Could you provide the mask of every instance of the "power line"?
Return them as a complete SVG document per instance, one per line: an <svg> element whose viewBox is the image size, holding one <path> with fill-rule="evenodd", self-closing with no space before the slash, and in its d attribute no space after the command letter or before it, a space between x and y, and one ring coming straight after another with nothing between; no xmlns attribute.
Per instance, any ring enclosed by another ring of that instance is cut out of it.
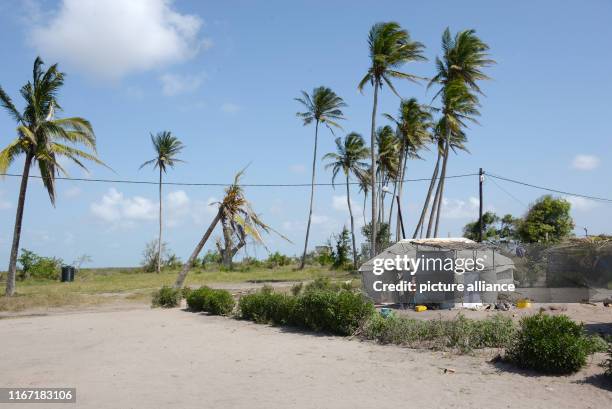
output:
<svg viewBox="0 0 612 409"><path fill-rule="evenodd" d="M527 204L522 201L513 195L499 184L494 180L496 179L490 178L492 179L487 179L489 180L498 188L507 195L514 200L519 203L523 206L527 207Z"/></svg>
<svg viewBox="0 0 612 409"><path fill-rule="evenodd" d="M83 178L63 177L57 176L54 180L60 180L103 183L131 184L154 185L159 185L159 182L151 181L116 179L99 179ZM231 183L200 183L178 182L162 182L162 185L179 186L194 186L223 187L231 185ZM300 183L298 184L238 184L242 187L310 187L311 183ZM452 179L476 176L476 173L471 173L469 174L465 174L446 176L447 179ZM418 178L414 179L404 179L403 182L409 182L430 181L432 178ZM21 174L2 173L0 176L18 177L22 177ZM332 183L315 183L314 186L336 186ZM31 178L42 179L42 177L38 175L30 175L27 177ZM350 185L359 185L359 182L349 182ZM338 183L338 185L345 185L345 183Z"/></svg>
<svg viewBox="0 0 612 409"><path fill-rule="evenodd" d="M612 203L612 199L600 197L593 196L582 194L569 192L540 186L500 176L489 173L486 174L489 176L501 180L533 188L551 192L565 195L570 196L579 197L592 200L597 201L608 203Z"/></svg>

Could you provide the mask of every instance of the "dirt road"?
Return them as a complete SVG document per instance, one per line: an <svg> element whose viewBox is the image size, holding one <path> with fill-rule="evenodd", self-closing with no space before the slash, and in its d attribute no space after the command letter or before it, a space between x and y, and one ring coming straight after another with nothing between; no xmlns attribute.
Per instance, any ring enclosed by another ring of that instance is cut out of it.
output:
<svg viewBox="0 0 612 409"><path fill-rule="evenodd" d="M114 409L199 408L347 408L418 407L441 408L604 408L612 405L612 392L598 375L603 371L594 364L604 357L599 354L583 372L569 377L536 377L500 369L487 362L491 355L455 356L439 352L426 352L335 337L306 334L219 317L213 317L181 311L141 309L14 318L0 320L0 387L77 387L77 403L63 406L69 408L110 408ZM18 409L51 407L58 408L63 405L19 404Z"/></svg>

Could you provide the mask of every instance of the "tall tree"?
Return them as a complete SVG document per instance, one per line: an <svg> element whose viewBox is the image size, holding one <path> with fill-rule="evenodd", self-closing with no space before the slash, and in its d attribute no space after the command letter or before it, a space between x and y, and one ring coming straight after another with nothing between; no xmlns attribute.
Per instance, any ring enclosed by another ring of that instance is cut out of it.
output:
<svg viewBox="0 0 612 409"><path fill-rule="evenodd" d="M394 186L394 199L396 195L401 199L403 192L403 182L405 178L408 159L413 158L420 158L418 152L426 146L426 144L432 141L432 136L430 130L432 126L432 119L431 110L429 107L419 104L415 97L410 99L401 101L397 118L385 113L385 117L396 125L398 135L400 139L399 166L399 173ZM396 228L396 240L399 240L400 234L400 226L398 217ZM389 225L391 225L393 202L389 216Z"/></svg>
<svg viewBox="0 0 612 409"><path fill-rule="evenodd" d="M385 84L397 95L399 96L392 83L391 79L406 79L412 81L419 80L417 76L398 71L404 64L413 61L426 60L422 53L424 47L421 43L412 40L408 32L402 29L398 23L392 22L386 22L373 25L369 33L368 40L370 59L370 68L358 85L358 89L362 91L364 86L369 82L374 88L370 138L371 148L371 155L372 177L371 181L372 209L371 243L376 243L378 209L377 211L376 177L377 175L376 164L376 116L378 101L378 90ZM376 245L371 245L370 256L374 257L376 253Z"/></svg>
<svg viewBox="0 0 612 409"><path fill-rule="evenodd" d="M55 118L56 112L62 110L56 98L64 82L64 74L58 70L56 63L44 71L43 62L38 56L33 63L33 78L21 88L20 93L25 101L25 109L20 113L6 92L0 86L0 102L10 115L18 124L16 131L17 137L0 152L0 173L5 173L16 158L23 154L25 158L20 187L7 277L6 296L14 296L16 267L29 174L32 166L37 164L43 184L48 193L51 203L55 207L55 182L56 174L67 174L57 159L64 157L85 169L84 161L103 164L97 157L95 135L91 125L85 118L73 117L59 119ZM79 143L90 151L90 153L78 148Z"/></svg>
<svg viewBox="0 0 612 409"><path fill-rule="evenodd" d="M337 121L345 119L342 110L346 105L342 99L329 88L321 86L314 89L311 95L302 90L302 96L294 99L305 107L306 111L297 113L297 116L302 119L304 126L315 123L314 149L312 166L311 187L309 210L304 249L300 265L300 269L304 269L307 250L311 223L313 208L317 154L318 135L319 125L323 124L333 133L332 127L341 128Z"/></svg>
<svg viewBox="0 0 612 409"><path fill-rule="evenodd" d="M240 180L244 174L244 169L235 175L234 182L225 189L225 193L222 201L217 203L218 211L201 239L197 244L189 259L185 262L175 281L174 287L179 288L183 287L188 273L195 263L196 259L211 235L219 221L226 220L227 223L233 234L237 234L245 239L247 235L257 243L265 246L263 238L263 233L275 233L282 238L290 242L291 241L266 224L253 209L251 204L245 196L244 190L240 184Z"/></svg>
<svg viewBox="0 0 612 409"><path fill-rule="evenodd" d="M369 155L369 151L362 136L357 133L353 132L346 135L344 139L336 138L336 152L328 153L323 158L330 161L325 168L332 168L332 184L335 184L335 180L340 170L345 174L347 202L350 218L353 258L353 268L357 271L357 254L354 227L354 219L352 209L350 194L350 183L349 183L351 172L359 180L361 176L368 172L368 164L364 161Z"/></svg>
<svg viewBox="0 0 612 409"><path fill-rule="evenodd" d="M378 173L377 178L378 182L379 212L378 218L381 223L385 220L385 198L387 191L389 182L397 180L399 172L399 161L400 141L397 134L390 125L386 125L378 128L376 135L377 148L378 152L377 157L377 169Z"/></svg>
<svg viewBox="0 0 612 409"><path fill-rule="evenodd" d="M461 31L452 36L448 27L444 32L442 38L442 58L436 57L437 74L430 80L429 86L439 83L440 87L434 98L441 96L442 102L442 119L444 123L445 132L442 159L442 168L430 217L430 226L435 217L434 237L438 232L441 206L443 202L444 186L451 138L465 128L465 120L475 122L474 117L479 114L477 108L479 104L477 94L482 94L479 82L490 78L481 70L495 63L488 55L489 46L476 35L475 30L467 30ZM428 237L431 233L429 227Z"/></svg>
<svg viewBox="0 0 612 409"><path fill-rule="evenodd" d="M175 157L183 150L184 146L180 140L172 135L170 131L163 131L155 135L150 134L151 140L156 156L152 159L143 163L140 167L141 169L146 166L151 165L159 170L159 182L158 186L159 198L159 229L157 255L157 273L161 273L162 241L162 180L163 176L167 171L168 167L173 168L175 164L183 161Z"/></svg>

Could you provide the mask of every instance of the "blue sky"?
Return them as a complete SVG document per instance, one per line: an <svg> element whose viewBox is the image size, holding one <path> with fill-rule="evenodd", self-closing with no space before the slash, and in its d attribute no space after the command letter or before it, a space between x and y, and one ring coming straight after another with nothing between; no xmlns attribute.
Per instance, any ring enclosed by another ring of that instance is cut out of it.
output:
<svg viewBox="0 0 612 409"><path fill-rule="evenodd" d="M371 88L360 94L355 87L368 68L367 33L373 22L395 20L426 46L427 62L410 64L404 70L422 76L432 75L443 29L474 29L490 45L492 57L499 63L488 71L493 79L482 86L487 96L482 101L480 125L468 130L470 152L450 157L448 174L475 173L480 166L491 173L572 192L612 197L612 188L606 176L610 174L611 132L609 124L612 62L612 4L608 0L515 2L467 1L392 2L328 1L243 1L221 2L142 0L128 2L83 0L0 2L1 55L0 84L20 104L18 90L30 77L32 61L40 54L47 63L58 62L68 78L60 97L65 115L88 117L96 130L100 156L117 174L93 165L89 176L70 166L71 176L155 180L153 169L137 170L140 164L153 156L148 133L169 129L185 143L184 161L168 174L167 181L228 182L236 171L250 162L244 183L308 183L314 130L303 126L294 115L300 108L293 98L322 84L332 88L347 101L345 130L368 135L372 99ZM126 266L139 264L144 243L156 237L156 186L59 182L57 208L52 207L39 181L30 182L21 247L69 261L86 252L97 266ZM222 195L221 187L166 187L167 228L166 240L172 250L185 259L211 219L214 209L207 205ZM292 239L293 245L270 236L268 246L289 254L298 254L303 244L309 189L303 187L281 188L247 188L252 204L267 222ZM460 235L463 224L477 216L477 178L449 180L441 235ZM322 243L348 220L343 186L317 188L311 245ZM485 185L486 207L498 212L519 215L544 192L496 180L513 198L488 179ZM8 260L19 180L10 177L0 181L0 262ZM592 234L612 231L611 205L572 198L577 234L587 225ZM408 183L404 199L407 230L412 231L428 183ZM429 178L433 165L432 154L425 152L423 160L409 163L408 178ZM422 85L396 83L400 94L430 103L433 93ZM14 137L15 124L4 112L0 116L0 140L3 146ZM400 100L386 89L382 92L379 112L395 113ZM319 149L321 155L334 149L332 134L322 131ZM355 191L352 196L359 224L363 198ZM317 181L328 182L331 176L319 161ZM249 255L265 256L265 249L249 247ZM21 173L22 160L17 162L10 172Z"/></svg>

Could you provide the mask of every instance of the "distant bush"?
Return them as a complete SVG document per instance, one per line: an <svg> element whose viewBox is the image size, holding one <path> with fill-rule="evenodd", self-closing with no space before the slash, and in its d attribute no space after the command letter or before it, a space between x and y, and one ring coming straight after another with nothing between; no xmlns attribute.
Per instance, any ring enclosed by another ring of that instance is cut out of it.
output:
<svg viewBox="0 0 612 409"><path fill-rule="evenodd" d="M282 254L278 252L274 252L269 255L266 261L268 268L273 268L277 267L290 265L292 261L291 257Z"/></svg>
<svg viewBox="0 0 612 409"><path fill-rule="evenodd" d="M239 303L240 317L262 323L270 323L280 325L291 325L317 331L327 332L339 335L350 335L357 329L364 319L370 316L374 310L373 305L360 294L344 290L318 289L310 288L300 295L294 296L276 293L269 289L264 289L259 292L241 297Z"/></svg>
<svg viewBox="0 0 612 409"><path fill-rule="evenodd" d="M152 307L170 308L177 307L180 302L182 293L180 289L176 289L171 287L163 286L162 288L153 293L152 302Z"/></svg>
<svg viewBox="0 0 612 409"><path fill-rule="evenodd" d="M503 348L509 346L517 329L510 318L497 315L491 318L480 320L468 319L461 315L451 320L419 320L393 315L385 318L376 313L363 327L363 336L368 339L372 339L382 343L387 343L403 345L415 348L425 348L440 349L453 348L465 353L480 348Z"/></svg>
<svg viewBox="0 0 612 409"><path fill-rule="evenodd" d="M566 315L551 316L540 313L535 315L523 318L520 323L520 329L515 340L506 355L507 359L520 367L531 369L547 373L560 374L567 374L579 371L586 363L587 356L593 351L593 343L585 334L584 327L574 322Z"/></svg>
<svg viewBox="0 0 612 409"><path fill-rule="evenodd" d="M21 252L18 261L21 266L18 277L21 280L25 280L29 278L38 279L58 280L62 263L62 259L51 257L44 257L26 249L21 249Z"/></svg>
<svg viewBox="0 0 612 409"><path fill-rule="evenodd" d="M605 370L605 374L609 377L612 378L612 343L608 345L607 353L608 357L601 365Z"/></svg>
<svg viewBox="0 0 612 409"><path fill-rule="evenodd" d="M232 296L228 291L214 289L204 286L190 292L186 298L187 304L190 310L196 312L203 311L215 315L226 315L232 312L235 302Z"/></svg>

